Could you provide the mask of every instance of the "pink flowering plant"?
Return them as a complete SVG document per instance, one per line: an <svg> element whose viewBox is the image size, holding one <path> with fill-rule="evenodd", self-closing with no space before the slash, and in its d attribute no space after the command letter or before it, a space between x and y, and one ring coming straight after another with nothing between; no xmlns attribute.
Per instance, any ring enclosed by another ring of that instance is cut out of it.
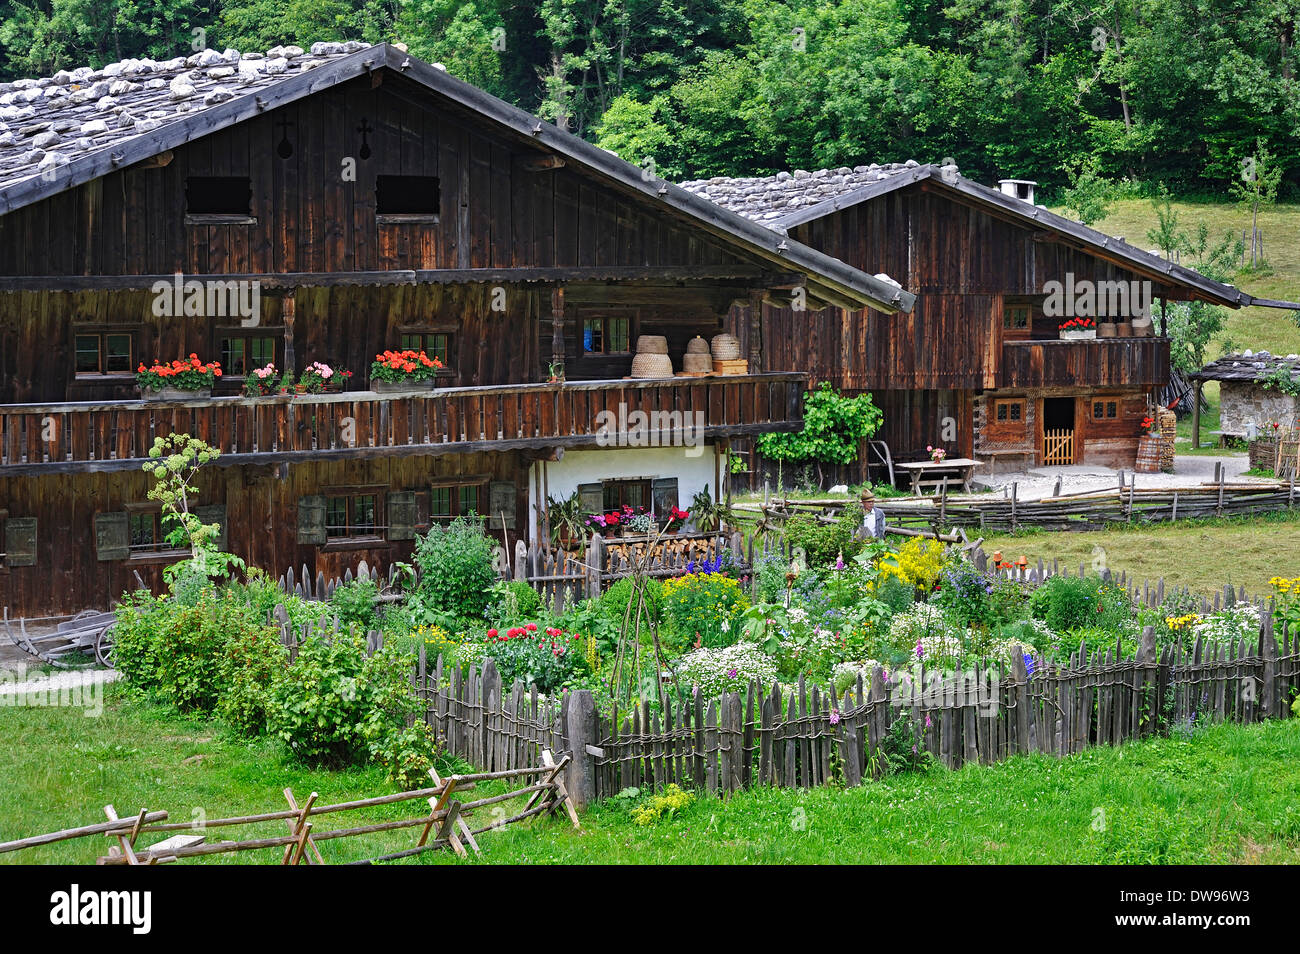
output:
<svg viewBox="0 0 1300 954"><path fill-rule="evenodd" d="M303 372L295 389L297 393L322 393L328 391L342 390L352 375L350 371L334 368L327 364L317 361L310 364Z"/></svg>
<svg viewBox="0 0 1300 954"><path fill-rule="evenodd" d="M937 463L941 463L947 455L945 448L928 445L926 449L930 454L932 462Z"/></svg>
<svg viewBox="0 0 1300 954"><path fill-rule="evenodd" d="M269 363L262 367L250 369L246 376L243 391L246 396L253 397L258 397L276 393L281 383L281 374L274 363Z"/></svg>

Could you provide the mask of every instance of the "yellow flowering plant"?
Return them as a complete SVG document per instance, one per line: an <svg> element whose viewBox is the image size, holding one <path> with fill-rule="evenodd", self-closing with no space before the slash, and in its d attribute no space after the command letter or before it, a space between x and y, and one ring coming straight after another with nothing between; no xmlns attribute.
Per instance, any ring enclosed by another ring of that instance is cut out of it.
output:
<svg viewBox="0 0 1300 954"><path fill-rule="evenodd" d="M1300 577L1290 578L1275 576L1269 582L1275 593L1274 618L1276 625L1286 624L1295 632L1300 626Z"/></svg>
<svg viewBox="0 0 1300 954"><path fill-rule="evenodd" d="M739 636L739 628L732 625L732 620L749 608L749 601L737 580L722 573L695 572L667 580L663 587L663 610L666 623L680 648L697 646L714 647L734 644Z"/></svg>

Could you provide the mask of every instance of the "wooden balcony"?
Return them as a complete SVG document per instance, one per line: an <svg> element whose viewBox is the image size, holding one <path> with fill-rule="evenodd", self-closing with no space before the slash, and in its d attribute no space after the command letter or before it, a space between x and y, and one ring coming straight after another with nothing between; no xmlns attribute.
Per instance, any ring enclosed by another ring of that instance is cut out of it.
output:
<svg viewBox="0 0 1300 954"><path fill-rule="evenodd" d="M999 388L1020 388L1136 386L1147 388L1162 387L1169 382L1170 348L1168 339L1155 337L1136 338L1105 338L1085 341L1039 340L1007 342L1003 343L1001 367L997 378Z"/></svg>
<svg viewBox="0 0 1300 954"><path fill-rule="evenodd" d="M0 476L47 473L130 470L140 467L156 437L177 433L194 435L222 451L217 464L274 463L326 458L364 458L559 447L688 445L704 439L800 429L807 374L786 372L699 378L594 381L440 389L418 397L364 392L255 399L224 397L178 402L133 401L68 403L48 405L0 405ZM641 430L624 442L609 434L638 425L637 411L648 416ZM703 434L687 430L702 420Z"/></svg>

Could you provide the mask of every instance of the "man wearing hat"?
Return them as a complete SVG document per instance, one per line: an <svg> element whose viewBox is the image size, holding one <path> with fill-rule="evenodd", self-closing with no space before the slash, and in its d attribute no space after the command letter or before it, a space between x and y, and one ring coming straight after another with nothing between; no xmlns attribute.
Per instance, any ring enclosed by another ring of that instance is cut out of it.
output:
<svg viewBox="0 0 1300 954"><path fill-rule="evenodd" d="M883 512L876 508L874 494L868 485L861 490L860 501L864 513L862 526L858 529L858 535L864 537L873 537L877 539L885 539L885 518Z"/></svg>

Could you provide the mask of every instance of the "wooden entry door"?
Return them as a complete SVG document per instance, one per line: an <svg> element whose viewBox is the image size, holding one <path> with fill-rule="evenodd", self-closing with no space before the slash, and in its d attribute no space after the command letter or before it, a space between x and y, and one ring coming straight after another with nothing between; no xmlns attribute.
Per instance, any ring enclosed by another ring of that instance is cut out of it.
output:
<svg viewBox="0 0 1300 954"><path fill-rule="evenodd" d="M1042 431L1041 466L1071 465L1075 463L1076 399L1069 397L1049 397L1042 400L1040 417Z"/></svg>

